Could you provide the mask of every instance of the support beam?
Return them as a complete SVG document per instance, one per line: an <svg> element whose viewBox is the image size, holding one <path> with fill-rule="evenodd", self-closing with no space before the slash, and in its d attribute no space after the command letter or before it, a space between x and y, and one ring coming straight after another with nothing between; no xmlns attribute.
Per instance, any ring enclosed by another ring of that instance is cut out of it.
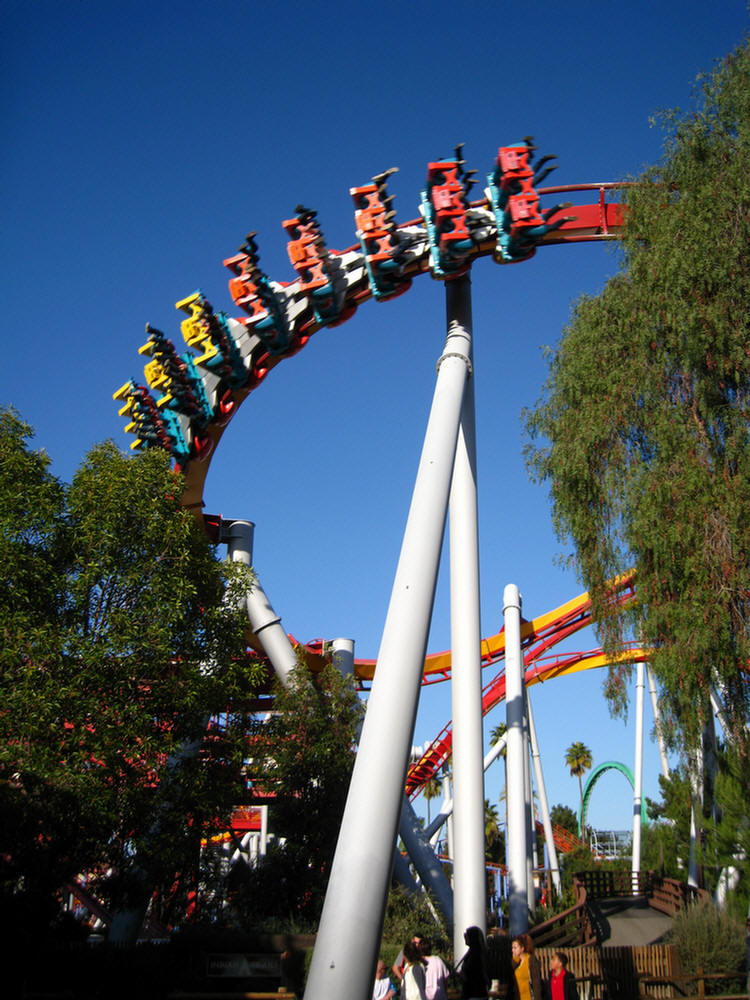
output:
<svg viewBox="0 0 750 1000"><path fill-rule="evenodd" d="M399 833L411 861L415 868L424 887L429 891L448 926L453 925L454 905L454 894L449 881L429 842L418 818L408 798L404 796L403 805L399 827Z"/></svg>
<svg viewBox="0 0 750 1000"><path fill-rule="evenodd" d="M466 380L469 372L471 348L470 331L452 322L438 366L436 387L358 751L341 826L306 987L306 1000L366 1000L370 997L380 942L393 858L424 665Z"/></svg>
<svg viewBox="0 0 750 1000"><path fill-rule="evenodd" d="M658 703L658 696L655 677L649 665L646 665L646 672L651 702L660 757L662 775L668 779L670 774L666 746Z"/></svg>
<svg viewBox="0 0 750 1000"><path fill-rule="evenodd" d="M641 865L641 826L643 771L643 736L644 714L645 666L643 662L639 661L636 666L636 708L634 784L633 811L632 861L631 865L633 889L637 888Z"/></svg>
<svg viewBox="0 0 750 1000"><path fill-rule="evenodd" d="M517 586L510 584L504 588L503 610L505 623L506 654L505 663L506 680L507 744L506 762L507 774L506 802L507 806L507 850L509 881L509 924L512 937L528 930L527 871L527 858L529 847L527 840L523 721L524 715L524 678L521 648L521 598Z"/></svg>
<svg viewBox="0 0 750 1000"><path fill-rule="evenodd" d="M473 379L469 378L465 390L450 495L449 519L452 676L451 683L453 730L452 750L454 797L454 922L453 926L454 954L459 955L464 947L464 932L468 927L477 926L486 934L486 898L483 739L478 521L477 506L475 423ZM468 275L445 284L448 327L456 323L471 332L470 280Z"/></svg>
<svg viewBox="0 0 750 1000"><path fill-rule="evenodd" d="M287 635L280 623L280 617L276 614L262 588L256 575L246 598L248 618L253 632L258 636L278 678L285 687L288 683L290 674L297 664L297 656ZM251 567L254 535L254 523L242 520L222 521L222 541L226 542L231 560Z"/></svg>
<svg viewBox="0 0 750 1000"><path fill-rule="evenodd" d="M556 895L561 896L561 880L556 849L552 827L540 754L530 696L527 690L527 703L530 743L536 782L549 861L550 874Z"/></svg>

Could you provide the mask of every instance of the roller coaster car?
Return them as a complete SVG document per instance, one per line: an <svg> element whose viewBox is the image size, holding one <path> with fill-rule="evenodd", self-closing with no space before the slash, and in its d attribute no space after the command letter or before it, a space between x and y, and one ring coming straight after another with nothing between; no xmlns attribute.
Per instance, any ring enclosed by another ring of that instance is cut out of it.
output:
<svg viewBox="0 0 750 1000"><path fill-rule="evenodd" d="M252 321L259 323L269 318L269 312L261 297L260 287L253 279L252 275L246 271L244 266L248 260L246 254L240 253L234 257L225 260L224 265L232 270L236 276L230 279L228 283L230 294L235 304L246 312Z"/></svg>
<svg viewBox="0 0 750 1000"><path fill-rule="evenodd" d="M355 223L367 270L370 287L374 296L381 300L395 297L407 291L411 284L410 279L401 278L398 273L403 263L398 231L393 221L395 213L387 208L393 198L385 196L385 179L389 171L371 184L349 189L355 205Z"/></svg>
<svg viewBox="0 0 750 1000"><path fill-rule="evenodd" d="M195 363L204 367L221 379L229 388L240 388L248 382L249 373L245 365L238 345L231 331L226 315L222 312L215 314L210 304L199 291L176 303L176 308L186 313L189 317L180 324L183 336L188 346L203 352L199 357L195 359Z"/></svg>
<svg viewBox="0 0 750 1000"><path fill-rule="evenodd" d="M169 410L159 410L147 388L130 380L121 387L114 395L115 400L124 401L124 406L118 411L121 416L129 415L132 421L125 428L126 432L136 434L136 440L131 443L131 449L135 450L144 447L159 447L165 450L181 465L187 462L190 456L190 449L179 419L176 414Z"/></svg>
<svg viewBox="0 0 750 1000"><path fill-rule="evenodd" d="M434 277L447 279L457 278L466 272L470 265L470 254L474 245L467 219L469 204L467 194L473 180L464 172L459 145L455 159L429 163L426 189L422 194L422 208L430 248L431 270Z"/></svg>
<svg viewBox="0 0 750 1000"><path fill-rule="evenodd" d="M311 210L299 210L299 215L295 218L283 221L282 225L289 236L288 253L290 261L300 278L299 290L318 297L333 293L332 284L327 272L325 244L314 214Z"/></svg>
<svg viewBox="0 0 750 1000"><path fill-rule="evenodd" d="M472 243L466 219L466 213L468 209L465 187L461 179L461 165L459 161L447 161L428 164L427 190L434 212L434 224L439 237L440 248L449 252L454 249L471 249Z"/></svg>
<svg viewBox="0 0 750 1000"><path fill-rule="evenodd" d="M289 353L292 340L284 315L268 278L258 266L257 247L254 240L255 233L246 236L246 242L236 256L226 259L222 262L236 275L228 282L229 290L234 302L248 314L248 319L239 320L246 328L255 332L269 354L276 356Z"/></svg>
<svg viewBox="0 0 750 1000"><path fill-rule="evenodd" d="M147 324L148 341L139 349L139 353L150 356L152 360L143 368L146 380L151 389L164 393L156 402L157 409L169 408L185 415L200 428L204 428L212 419L214 415L201 377L197 371L192 354L179 355L171 341L159 330Z"/></svg>
<svg viewBox="0 0 750 1000"><path fill-rule="evenodd" d="M496 218L497 234L497 244L495 258L498 262L520 262L533 256L538 240L553 227L548 224L540 209L539 197L534 187L535 175L529 159L534 148L529 138L524 143L499 149L494 170L488 177L488 196ZM554 157L546 157L542 163ZM542 176L549 172L550 167Z"/></svg>

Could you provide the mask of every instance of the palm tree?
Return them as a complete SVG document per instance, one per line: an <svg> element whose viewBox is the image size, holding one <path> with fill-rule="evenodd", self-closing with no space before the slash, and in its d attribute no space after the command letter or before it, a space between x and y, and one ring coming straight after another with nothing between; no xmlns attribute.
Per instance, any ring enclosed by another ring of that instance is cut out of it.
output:
<svg viewBox="0 0 750 1000"><path fill-rule="evenodd" d="M438 776L434 774L423 784L423 792L427 806L427 826L429 826L431 821L430 814L430 804L431 800L439 796L442 790L442 786Z"/></svg>
<svg viewBox="0 0 750 1000"><path fill-rule="evenodd" d="M485 834L486 850L488 855L500 836L499 821L497 807L491 804L488 798L484 800Z"/></svg>
<svg viewBox="0 0 750 1000"><path fill-rule="evenodd" d="M490 741L491 745L496 744L500 739L506 735L507 727L505 723L500 723L491 730L490 737ZM501 754L504 758L506 752L504 749Z"/></svg>
<svg viewBox="0 0 750 1000"><path fill-rule="evenodd" d="M581 742L578 741L571 744L567 750L565 756L565 764L569 768L571 776L577 776L579 783L579 787L581 807L581 836L584 837L583 822L583 804L582 775L592 766L592 755L590 749Z"/></svg>

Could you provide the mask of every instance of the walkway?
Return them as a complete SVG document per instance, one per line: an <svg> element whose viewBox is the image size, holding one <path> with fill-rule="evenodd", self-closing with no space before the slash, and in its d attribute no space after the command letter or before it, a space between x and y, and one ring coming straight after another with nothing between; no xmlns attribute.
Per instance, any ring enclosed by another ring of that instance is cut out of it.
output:
<svg viewBox="0 0 750 1000"><path fill-rule="evenodd" d="M601 944L607 947L626 945L631 946L642 946L661 942L672 926L672 918L650 907L645 899L639 898L631 900L621 898L589 901L600 922L602 934Z"/></svg>

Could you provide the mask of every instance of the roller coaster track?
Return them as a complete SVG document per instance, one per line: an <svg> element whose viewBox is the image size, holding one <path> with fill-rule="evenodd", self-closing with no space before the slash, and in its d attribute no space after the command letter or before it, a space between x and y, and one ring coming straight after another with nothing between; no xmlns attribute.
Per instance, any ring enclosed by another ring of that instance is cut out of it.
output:
<svg viewBox="0 0 750 1000"><path fill-rule="evenodd" d="M385 184L392 170L373 178L371 183L352 189L358 243L344 251L327 248L314 211L298 205L295 217L282 222L289 238L289 259L297 273L295 281L272 281L261 271L255 233L249 234L239 253L223 261L232 274L228 287L234 303L246 314L238 319L216 312L198 290L175 305L187 315L180 326L190 352L181 354L161 331L147 325L148 340L139 351L150 358L144 369L147 386L130 379L115 393L137 449L157 447L167 450L184 476L183 505L202 516L203 491L213 453L240 406L278 364L300 351L321 327L342 325L369 299L388 300L406 292L415 278L426 273L445 282L465 274L477 258L491 256L501 265L529 259L540 246L616 239L625 219L623 205L608 198L623 184L597 183L539 187L550 170L545 156L533 167L534 145L528 140L499 150L482 199L467 200L473 171L465 172L460 146L454 158L429 164L420 217L397 225ZM550 647L591 623L591 603L586 593L555 610L522 625L528 684L606 663L600 651L544 658ZM410 770L408 791L413 792L450 754L451 734L448 726L422 760ZM450 651L429 655L425 663L425 684L449 679L451 667ZM503 631L481 642L483 667L504 659ZM502 672L484 689L485 712L504 697L504 676ZM315 642L302 647L313 670L324 663L325 643ZM361 686L372 681L375 660L356 660L355 673ZM614 602L632 599L633 579L627 576L613 585ZM589 199L578 205L566 201L542 212L539 198L549 195ZM623 658L636 658L636 651L625 651ZM262 653L256 638L249 640Z"/></svg>
<svg viewBox="0 0 750 1000"><path fill-rule="evenodd" d="M546 655L551 647L592 624L592 608L589 593L583 593L555 610L522 624L521 641L524 654L525 682L527 686L586 670L599 668L614 663L633 663L643 659L646 653L640 646L633 644L625 648L614 658L597 649L588 651ZM409 767L405 792L413 798L427 781L447 762L452 748L452 726L450 721L425 751L422 757ZM503 668L482 690L482 711L484 716L505 698L505 673ZM610 592L612 607L621 607L634 599L635 574L629 573L615 580ZM499 662L506 655L503 631L482 642L483 666ZM450 669L450 653L440 653L428 658L425 670L426 678L431 667L446 671Z"/></svg>
<svg viewBox="0 0 750 1000"><path fill-rule="evenodd" d="M374 178L372 183L351 189L359 243L345 250L327 249L315 212L298 205L296 216L282 223L290 238L289 257L299 276L293 282L272 281L261 271L255 233L249 234L239 253L223 261L234 276L229 282L230 295L246 315L237 319L215 312L199 290L175 305L187 315L180 328L191 353L181 354L161 331L147 325L148 340L139 351L151 359L144 369L147 386L130 379L114 394L129 422L125 430L136 435L132 448L162 447L169 452L185 477L183 505L201 512L204 485L214 450L240 406L280 362L301 350L318 329L343 324L365 301L393 299L408 290L414 278L425 273L446 281L464 274L478 258L491 255L502 264L529 259L538 246L610 240L619 236L623 223L623 205L607 198L623 184L597 183L534 188L532 184L550 170L532 172L529 158L534 146L501 147L483 199L469 202L465 195L471 183L458 148L456 158L428 165L428 191L422 193L422 217L396 225L385 185L391 170ZM539 200L543 195L593 196L595 201L585 204L560 203L543 213Z"/></svg>

